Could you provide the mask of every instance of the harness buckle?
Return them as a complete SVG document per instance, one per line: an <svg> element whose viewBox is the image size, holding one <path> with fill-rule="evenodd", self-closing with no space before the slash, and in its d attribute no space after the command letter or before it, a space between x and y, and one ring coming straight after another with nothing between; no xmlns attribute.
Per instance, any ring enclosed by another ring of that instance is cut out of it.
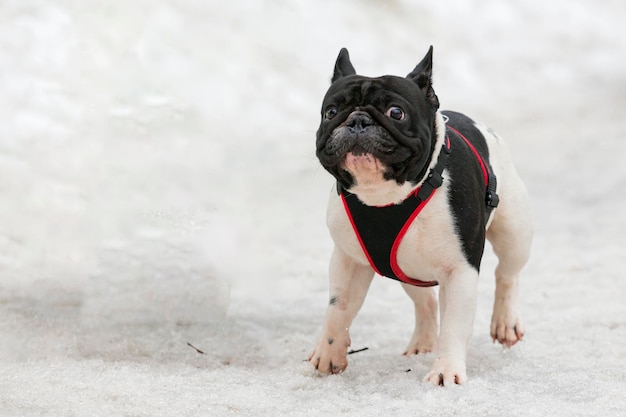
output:
<svg viewBox="0 0 626 417"><path fill-rule="evenodd" d="M486 196L485 201L487 206L491 208L496 208L499 204L499 197L496 191L497 187L497 180L495 175L489 172L488 180L488 184Z"/></svg>
<svg viewBox="0 0 626 417"><path fill-rule="evenodd" d="M487 193L486 198L486 203L488 207L495 208L499 205L499 197L497 193L493 193L490 189Z"/></svg>
<svg viewBox="0 0 626 417"><path fill-rule="evenodd" d="M440 172L436 170L432 170L429 174L427 179L426 182L427 182L434 187L432 188L437 188L441 186L443 182L443 178Z"/></svg>
<svg viewBox="0 0 626 417"><path fill-rule="evenodd" d="M426 179L421 186L419 190L415 196L421 201L426 201L433 192L442 185L443 181L443 177L438 171L433 169L428 175Z"/></svg>

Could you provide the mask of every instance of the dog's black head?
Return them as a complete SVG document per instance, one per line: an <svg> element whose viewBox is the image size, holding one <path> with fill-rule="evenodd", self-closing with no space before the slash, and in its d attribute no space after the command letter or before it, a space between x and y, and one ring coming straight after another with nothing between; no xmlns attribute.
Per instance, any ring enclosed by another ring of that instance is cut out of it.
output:
<svg viewBox="0 0 626 417"><path fill-rule="evenodd" d="M324 168L332 174L345 189L350 189L358 180L347 161L365 157L379 168L384 181L394 180L400 185L406 182L418 182L425 173L436 139L435 116L440 103L432 87L431 77L432 69L432 45L425 57L406 78L391 76L373 78L357 75L345 48L340 51L335 65L332 83L323 100L321 124L317 132L317 156Z"/></svg>

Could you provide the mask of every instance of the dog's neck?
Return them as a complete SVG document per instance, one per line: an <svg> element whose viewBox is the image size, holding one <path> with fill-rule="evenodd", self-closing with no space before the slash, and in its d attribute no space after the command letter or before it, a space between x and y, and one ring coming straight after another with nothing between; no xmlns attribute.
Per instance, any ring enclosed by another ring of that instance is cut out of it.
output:
<svg viewBox="0 0 626 417"><path fill-rule="evenodd" d="M446 128L443 116L438 110L435 117L436 140L433 146L432 153L428 166L423 175L417 183L407 181L399 185L395 180L385 180L383 177L384 171L377 164L370 167L365 164L361 164L359 160L349 161L352 165L347 167L352 174L356 177L356 182L348 191L357 196L360 201L369 206L383 206L401 203L425 181L428 173L436 164L445 139L445 132Z"/></svg>

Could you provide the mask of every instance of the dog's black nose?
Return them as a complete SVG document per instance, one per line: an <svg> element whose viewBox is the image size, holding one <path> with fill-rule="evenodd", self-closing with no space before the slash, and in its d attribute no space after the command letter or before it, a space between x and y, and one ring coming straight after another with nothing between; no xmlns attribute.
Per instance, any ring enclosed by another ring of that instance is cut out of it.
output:
<svg viewBox="0 0 626 417"><path fill-rule="evenodd" d="M369 126L373 125L374 121L368 113L361 111L355 111L349 115L346 121L345 125L349 128L352 133L358 133L362 132Z"/></svg>

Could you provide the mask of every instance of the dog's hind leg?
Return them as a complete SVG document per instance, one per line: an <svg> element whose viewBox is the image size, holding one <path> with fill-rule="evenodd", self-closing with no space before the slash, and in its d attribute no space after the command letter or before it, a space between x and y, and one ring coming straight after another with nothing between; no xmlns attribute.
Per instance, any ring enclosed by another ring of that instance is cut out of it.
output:
<svg viewBox="0 0 626 417"><path fill-rule="evenodd" d="M499 261L495 271L496 279L495 299L491 324L491 338L508 347L512 346L523 338L525 330L520 317L518 295L518 282L520 272L526 263L529 257L533 232L531 210L528 195L524 186L512 165L509 165L501 177L501 186L498 192L500 196L500 202L486 236L491 243Z"/></svg>
<svg viewBox="0 0 626 417"><path fill-rule="evenodd" d="M412 300L414 304L415 312L415 328L411 339L403 354L408 356L413 354L426 353L433 351L436 345L438 329L437 322L437 298L433 288L422 288L407 284L402 284L402 287Z"/></svg>

